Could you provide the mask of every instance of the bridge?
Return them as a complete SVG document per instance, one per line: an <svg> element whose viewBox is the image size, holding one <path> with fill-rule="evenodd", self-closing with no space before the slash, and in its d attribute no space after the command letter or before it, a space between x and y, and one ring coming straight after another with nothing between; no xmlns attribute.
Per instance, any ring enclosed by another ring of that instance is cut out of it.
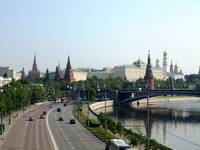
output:
<svg viewBox="0 0 200 150"><path fill-rule="evenodd" d="M140 91L134 90L123 90L115 91L117 95L115 98L116 99L118 103L123 104L129 103L135 101L143 99L148 97L165 96L169 95L174 96L174 95L181 96L199 96L200 98L200 91L198 90L180 90L176 89L174 90L170 89L162 90L158 89L160 90L144 90Z"/></svg>

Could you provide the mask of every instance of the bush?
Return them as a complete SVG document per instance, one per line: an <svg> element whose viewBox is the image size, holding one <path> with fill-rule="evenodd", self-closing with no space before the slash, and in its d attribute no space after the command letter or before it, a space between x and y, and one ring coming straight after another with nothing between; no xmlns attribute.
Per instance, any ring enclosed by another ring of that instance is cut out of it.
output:
<svg viewBox="0 0 200 150"><path fill-rule="evenodd" d="M89 127L99 127L101 125L99 121L95 119L86 119L86 123L88 123L89 120Z"/></svg>

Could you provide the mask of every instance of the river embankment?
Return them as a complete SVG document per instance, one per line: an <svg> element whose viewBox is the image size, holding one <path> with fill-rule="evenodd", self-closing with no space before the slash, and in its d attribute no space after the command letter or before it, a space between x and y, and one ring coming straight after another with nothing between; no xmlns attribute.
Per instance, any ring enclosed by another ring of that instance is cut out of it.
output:
<svg viewBox="0 0 200 150"><path fill-rule="evenodd" d="M200 97L184 96L158 96L160 97L155 97L149 98L149 105L154 105L166 103L180 102L189 101L200 101ZM133 109L134 108L141 108L146 107L147 103L147 98L143 99L142 99L138 101L132 102Z"/></svg>

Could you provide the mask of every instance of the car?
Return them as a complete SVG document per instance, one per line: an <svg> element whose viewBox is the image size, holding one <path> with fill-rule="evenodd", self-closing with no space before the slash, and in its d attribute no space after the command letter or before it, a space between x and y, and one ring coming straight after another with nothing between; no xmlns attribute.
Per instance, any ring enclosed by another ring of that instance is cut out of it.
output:
<svg viewBox="0 0 200 150"><path fill-rule="evenodd" d="M55 106L51 105L50 108L53 108Z"/></svg>
<svg viewBox="0 0 200 150"><path fill-rule="evenodd" d="M63 117L59 117L58 120L59 121L63 121L64 120Z"/></svg>
<svg viewBox="0 0 200 150"><path fill-rule="evenodd" d="M33 118L30 116L28 119L28 121L33 121Z"/></svg>
<svg viewBox="0 0 200 150"><path fill-rule="evenodd" d="M66 102L65 104L64 102L63 106L67 106Z"/></svg>
<svg viewBox="0 0 200 150"><path fill-rule="evenodd" d="M56 103L61 103L61 99L56 99Z"/></svg>
<svg viewBox="0 0 200 150"><path fill-rule="evenodd" d="M43 115L46 115L46 111L43 111Z"/></svg>
<svg viewBox="0 0 200 150"><path fill-rule="evenodd" d="M75 122L76 124L75 119L70 119L70 124L75 124Z"/></svg>
<svg viewBox="0 0 200 150"><path fill-rule="evenodd" d="M40 119L44 119L45 118L43 114L41 114L40 117Z"/></svg>
<svg viewBox="0 0 200 150"><path fill-rule="evenodd" d="M57 112L61 112L61 108L57 108Z"/></svg>

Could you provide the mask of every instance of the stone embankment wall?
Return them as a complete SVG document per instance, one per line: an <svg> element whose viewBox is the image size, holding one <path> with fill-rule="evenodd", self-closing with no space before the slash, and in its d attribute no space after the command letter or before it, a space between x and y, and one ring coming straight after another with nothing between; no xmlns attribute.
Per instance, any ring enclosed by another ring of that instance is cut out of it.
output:
<svg viewBox="0 0 200 150"><path fill-rule="evenodd" d="M90 110L96 115L98 115L98 110L104 108L105 108L105 101L101 101L103 102L98 102L94 103L89 106ZM113 104L113 100L110 100L106 101L106 107L111 107Z"/></svg>
<svg viewBox="0 0 200 150"><path fill-rule="evenodd" d="M161 103L175 102L180 101L199 101L200 99L199 97L183 96L178 96L170 97L172 96L168 96L166 97L157 97L149 98L149 104L151 105ZM142 106L140 107L145 106L146 108L147 100L146 98L141 100L133 102L132 101L132 106L134 107L138 107L138 103L139 101L139 106Z"/></svg>

